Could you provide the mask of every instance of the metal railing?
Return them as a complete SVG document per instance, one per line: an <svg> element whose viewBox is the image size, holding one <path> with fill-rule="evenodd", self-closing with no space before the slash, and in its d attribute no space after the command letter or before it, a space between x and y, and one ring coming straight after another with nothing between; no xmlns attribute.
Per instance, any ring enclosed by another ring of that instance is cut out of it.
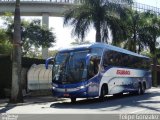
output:
<svg viewBox="0 0 160 120"><path fill-rule="evenodd" d="M25 2L37 3L35 2L40 3L61 3L76 4L80 4L82 0L21 0L22 4L23 2L27 3ZM160 13L160 8L148 5L135 2L134 2L132 6L135 10L140 11L148 11L148 10L152 11L156 13ZM0 3L2 4L5 3L9 3L17 1L15 0L0 0ZM120 5L122 2L123 4L123 0L118 0Z"/></svg>
<svg viewBox="0 0 160 120"><path fill-rule="evenodd" d="M80 1L78 0L19 0L22 2L48 2L61 3L74 3ZM0 2L15 2L17 0L0 0Z"/></svg>
<svg viewBox="0 0 160 120"><path fill-rule="evenodd" d="M141 11L145 12L148 11L152 11L156 13L160 13L160 8L148 5L135 2L133 5L133 8L137 10L137 11Z"/></svg>

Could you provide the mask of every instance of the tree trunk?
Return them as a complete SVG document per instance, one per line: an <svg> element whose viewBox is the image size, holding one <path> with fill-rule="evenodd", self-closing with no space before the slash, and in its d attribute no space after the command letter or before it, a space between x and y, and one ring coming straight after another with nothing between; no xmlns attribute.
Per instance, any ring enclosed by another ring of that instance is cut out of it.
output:
<svg viewBox="0 0 160 120"><path fill-rule="evenodd" d="M13 44L12 61L12 84L11 97L10 102L14 103L23 102L23 98L21 86L21 26L20 22L21 24L20 17L20 0L16 0L15 10L14 21L14 27Z"/></svg>
<svg viewBox="0 0 160 120"><path fill-rule="evenodd" d="M101 33L100 26L100 22L97 22L95 28L96 26L96 42L101 42Z"/></svg>
<svg viewBox="0 0 160 120"><path fill-rule="evenodd" d="M153 61L152 74L153 86L157 87L158 86L157 81L157 60L156 47L156 36L154 39L154 47L152 52L153 54Z"/></svg>
<svg viewBox="0 0 160 120"><path fill-rule="evenodd" d="M133 39L133 52L137 53L136 52L136 44L137 40L136 33L137 35L136 28L136 23L134 23L133 34L134 34Z"/></svg>
<svg viewBox="0 0 160 120"><path fill-rule="evenodd" d="M156 87L158 86L157 81L157 59L156 54L154 54L153 61L152 74L153 86Z"/></svg>

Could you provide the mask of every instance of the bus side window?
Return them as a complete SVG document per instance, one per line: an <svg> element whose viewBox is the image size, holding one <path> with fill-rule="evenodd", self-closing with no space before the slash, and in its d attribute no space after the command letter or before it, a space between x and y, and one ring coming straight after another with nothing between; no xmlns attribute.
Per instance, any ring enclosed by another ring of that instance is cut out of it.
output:
<svg viewBox="0 0 160 120"><path fill-rule="evenodd" d="M99 70L100 64L100 58L97 57L94 62L95 68L94 67L95 71L94 69L95 74L97 74Z"/></svg>
<svg viewBox="0 0 160 120"><path fill-rule="evenodd" d="M106 51L105 51L103 59L103 66L105 67L115 65L116 61L116 55L114 51L108 50Z"/></svg>
<svg viewBox="0 0 160 120"><path fill-rule="evenodd" d="M91 78L97 74L99 70L100 58L92 58L91 57L90 62L88 70L88 74L89 78Z"/></svg>
<svg viewBox="0 0 160 120"><path fill-rule="evenodd" d="M109 55L108 56L107 51L105 51L103 58L103 66L105 67L109 66L108 65L109 57L108 59Z"/></svg>

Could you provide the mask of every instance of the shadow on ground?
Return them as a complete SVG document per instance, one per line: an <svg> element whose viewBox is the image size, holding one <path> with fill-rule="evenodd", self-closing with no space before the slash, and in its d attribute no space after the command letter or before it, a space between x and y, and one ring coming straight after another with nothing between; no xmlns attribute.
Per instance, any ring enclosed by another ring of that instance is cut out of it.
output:
<svg viewBox="0 0 160 120"><path fill-rule="evenodd" d="M13 109L14 107L19 106L31 105L34 104L32 105L37 104L46 104L52 102L58 101L62 101L65 99L59 99L52 96L48 96L38 97L30 97L26 96L28 97L24 97L24 102L22 103L17 103L15 104L9 103L9 99L7 99L4 101L0 100L4 103L0 103L3 105L0 105L0 108L3 108L1 109L0 110L0 113L4 113L8 111L9 110Z"/></svg>
<svg viewBox="0 0 160 120"><path fill-rule="evenodd" d="M160 100L157 100L155 101L151 99L153 97L160 96L160 92L157 92L155 91L151 93L146 93L143 95L134 95L128 94L121 96L113 96L109 97L107 96L103 102L99 101L99 99L97 98L93 99L89 99L77 100L76 103L71 103L70 101L64 102L58 102L51 104L51 108L69 109L100 109L104 111L108 111L106 110L108 109L110 111L114 111L122 109L128 107L137 107L149 109L155 111L160 112L160 110L159 108L151 107L152 105L150 104L155 104L159 103L160 105ZM109 109L107 108L111 108L112 109ZM103 109L104 108L106 109Z"/></svg>

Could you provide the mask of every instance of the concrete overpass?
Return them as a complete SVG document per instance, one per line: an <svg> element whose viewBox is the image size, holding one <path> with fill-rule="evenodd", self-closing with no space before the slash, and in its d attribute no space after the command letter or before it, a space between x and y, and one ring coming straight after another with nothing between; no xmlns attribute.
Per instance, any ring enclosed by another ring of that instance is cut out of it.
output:
<svg viewBox="0 0 160 120"><path fill-rule="evenodd" d="M46 13L50 16L63 16L63 13L68 9L72 7L77 4L76 1L77 0L21 0L20 3L21 1L20 5L21 13L22 16L41 16L44 14L42 13ZM0 15L1 15L5 12L14 12L15 8L15 0L0 0Z"/></svg>
<svg viewBox="0 0 160 120"><path fill-rule="evenodd" d="M80 4L79 0L22 0L20 1L21 15L24 16L41 16L44 14L42 13L46 13L50 16L63 16L63 13L68 9L76 5ZM5 12L12 12L13 14L15 7L15 1L17 0L0 0L0 15L1 15ZM134 3L132 7L139 11L141 10L142 11L150 10L155 12L160 13L160 8L155 7L148 5L143 4L135 2ZM121 1L120 4L122 4ZM122 0L118 0L120 1Z"/></svg>
<svg viewBox="0 0 160 120"><path fill-rule="evenodd" d="M70 8L76 5L78 5L81 3L77 2L80 0L21 0L20 2L20 6L21 16L42 16L42 24L46 24L44 25L49 26L49 16L57 16L61 17L63 16L65 11ZM15 7L15 1L17 0L0 0L0 15L2 15L6 12L9 12L14 13ZM142 11L151 10L157 13L160 13L160 9L158 8L147 5L142 4L138 3L134 3L132 7L139 11ZM43 59L48 57L48 50L45 48L42 52ZM120 0L120 4L122 4L121 0Z"/></svg>

